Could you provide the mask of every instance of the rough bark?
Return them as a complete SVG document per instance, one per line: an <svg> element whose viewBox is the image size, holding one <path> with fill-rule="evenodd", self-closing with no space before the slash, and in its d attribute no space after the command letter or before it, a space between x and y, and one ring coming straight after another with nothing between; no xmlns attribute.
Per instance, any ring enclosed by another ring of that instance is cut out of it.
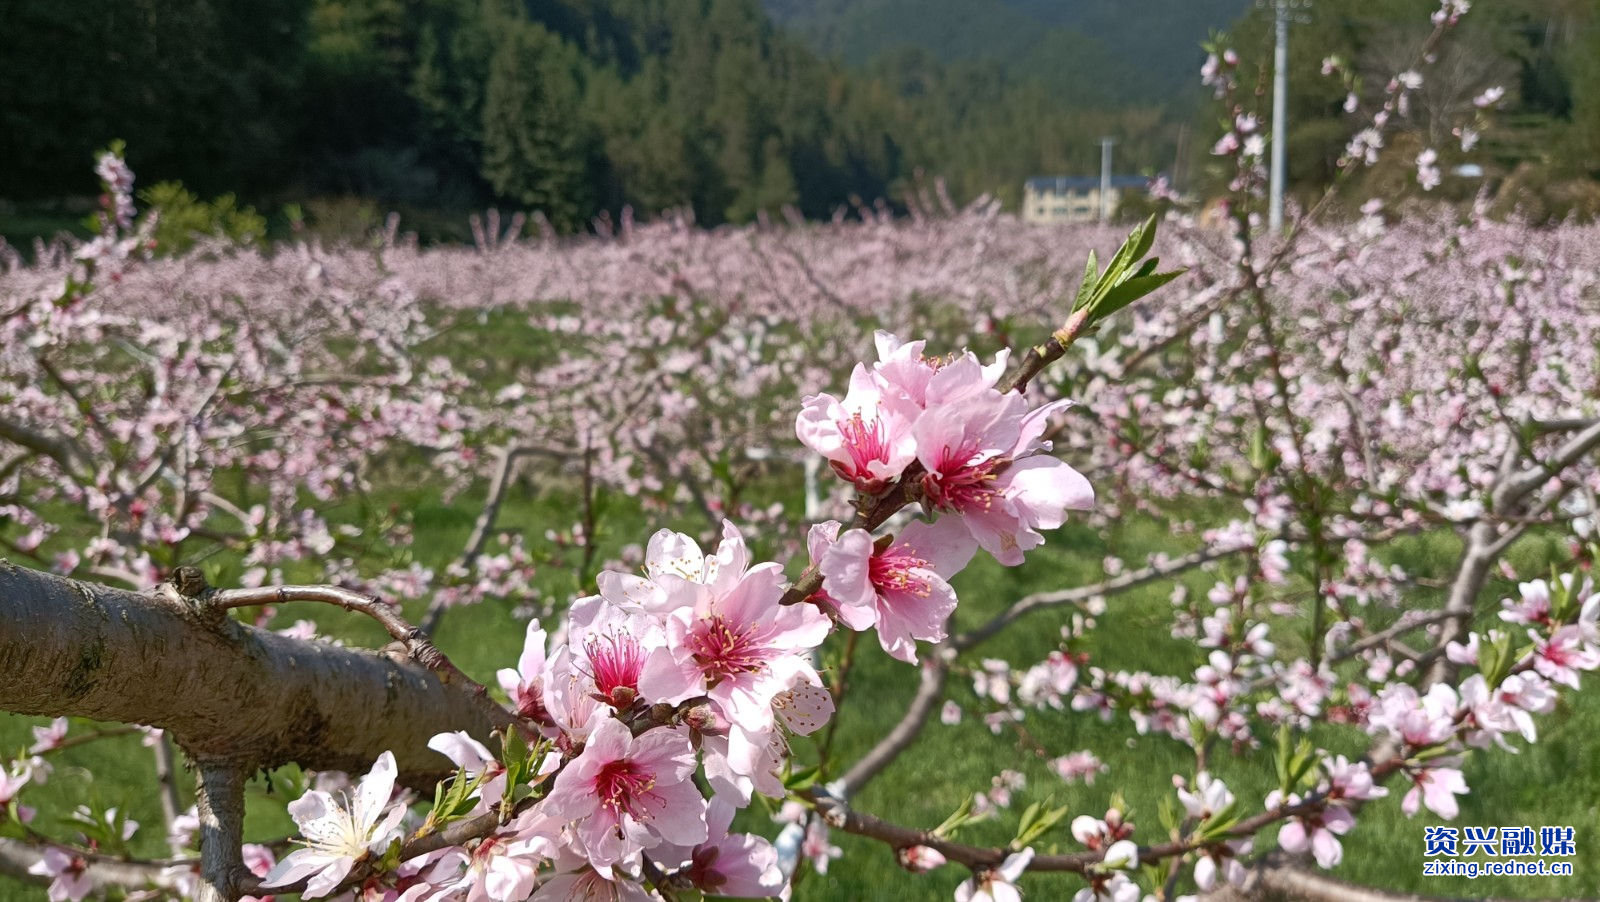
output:
<svg viewBox="0 0 1600 902"><path fill-rule="evenodd" d="M222 617L204 616L176 593L138 593L92 585L15 566L0 559L0 710L32 715L71 716L161 727L194 759L233 763L246 771L296 762L310 769L364 772L385 749L393 752L406 783L426 788L451 769L448 762L425 746L434 733L462 730L486 741L492 726L466 689L446 685L422 667L373 652L287 638Z"/></svg>
<svg viewBox="0 0 1600 902"><path fill-rule="evenodd" d="M199 765L197 804L200 827L201 877L198 889L197 902L231 902L239 896L238 883L248 873L242 860L245 773L230 764L201 761Z"/></svg>

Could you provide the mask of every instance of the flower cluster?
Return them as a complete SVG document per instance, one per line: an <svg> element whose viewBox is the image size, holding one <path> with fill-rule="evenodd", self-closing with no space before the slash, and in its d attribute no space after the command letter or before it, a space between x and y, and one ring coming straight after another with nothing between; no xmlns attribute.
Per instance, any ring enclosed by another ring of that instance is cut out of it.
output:
<svg viewBox="0 0 1600 902"><path fill-rule="evenodd" d="M1007 566L1021 564L1024 552L1045 542L1039 530L1060 527L1068 511L1092 508L1094 492L1080 473L1047 453L1052 443L1042 439L1051 415L1071 404L1058 400L1032 409L1023 395L996 388L1008 363L1005 351L986 367L969 351L947 358L927 358L923 341L904 343L890 333L877 333L878 361L871 369L858 364L843 400L826 393L806 398L796 428L801 442L827 459L835 471L868 496L898 490L908 502L921 502L926 512L954 513L977 544Z"/></svg>
<svg viewBox="0 0 1600 902"><path fill-rule="evenodd" d="M904 343L890 333L877 333L878 361L870 368L858 363L843 399L824 393L806 398L795 428L802 443L827 459L834 471L869 499L893 499L895 504L918 503L932 520L911 522L897 537L877 539L866 529L828 521L812 528L808 542L812 561L823 579L816 600L846 626L858 631L876 627L882 649L902 661L916 661L915 640L939 641L957 599L947 580L981 547L1004 565L1020 565L1024 553L1044 543L1041 531L1061 526L1068 510L1089 510L1095 500L1091 486L1077 470L1048 454L1052 444L1043 438L1051 415L1071 404L1063 399L1031 409L1023 395L997 388L1008 362L1004 351L988 366L969 351L946 358L926 357L924 341Z"/></svg>

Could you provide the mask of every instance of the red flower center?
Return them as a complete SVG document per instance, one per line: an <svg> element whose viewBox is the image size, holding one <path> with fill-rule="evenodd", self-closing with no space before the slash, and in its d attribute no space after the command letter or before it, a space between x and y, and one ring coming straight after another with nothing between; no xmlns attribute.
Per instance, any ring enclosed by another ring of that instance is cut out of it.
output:
<svg viewBox="0 0 1600 902"><path fill-rule="evenodd" d="M854 473L844 474L848 478L871 478L870 464L877 462L886 462L890 455L881 420L875 418L869 423L865 421L860 412L855 412L847 419L836 420L836 425L840 432L846 450L849 454L854 468Z"/></svg>
<svg viewBox="0 0 1600 902"><path fill-rule="evenodd" d="M624 813L639 816L638 801L649 796L656 783L654 774L642 771L632 761L618 760L605 764L596 776L595 788L601 804L618 814Z"/></svg>
<svg viewBox="0 0 1600 902"><path fill-rule="evenodd" d="M624 633L620 635L590 636L586 642L586 651L600 700L621 710L630 707L638 696L638 683L647 657L641 645L631 634Z"/></svg>
<svg viewBox="0 0 1600 902"><path fill-rule="evenodd" d="M765 663L761 650L750 634L749 628L735 629L720 615L713 615L689 639L691 651L712 684L723 678L759 670Z"/></svg>
<svg viewBox="0 0 1600 902"><path fill-rule="evenodd" d="M881 552L873 555L869 564L869 579L879 591L895 591L925 598L931 594L931 588L927 579L913 571L930 569L927 561L916 557L912 550L904 546L891 546Z"/></svg>
<svg viewBox="0 0 1600 902"><path fill-rule="evenodd" d="M975 450L953 450L946 447L936 467L923 478L923 492L938 509L961 512L989 509L998 493L994 483L1001 470L1011 462L1009 458L998 456L980 458Z"/></svg>

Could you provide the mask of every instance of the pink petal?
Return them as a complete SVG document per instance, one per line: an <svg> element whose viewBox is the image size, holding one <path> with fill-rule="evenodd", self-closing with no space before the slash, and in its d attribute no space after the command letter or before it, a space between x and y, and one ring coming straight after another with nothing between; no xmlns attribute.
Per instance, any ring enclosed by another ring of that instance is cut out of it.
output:
<svg viewBox="0 0 1600 902"><path fill-rule="evenodd" d="M1337 866L1342 861L1342 846L1337 838L1332 832L1325 830L1318 830L1313 833L1311 840L1313 854L1319 865L1325 869Z"/></svg>
<svg viewBox="0 0 1600 902"><path fill-rule="evenodd" d="M1008 485L1007 495L1032 512L1034 525L1043 529L1056 529L1064 523L1066 510L1091 510L1094 504L1094 492L1087 479L1074 469L1056 458L1040 455L1015 462L1002 475L1002 481Z"/></svg>
<svg viewBox="0 0 1600 902"><path fill-rule="evenodd" d="M1302 822L1297 819L1292 819L1281 827L1278 837L1279 844L1284 850L1294 854L1299 854L1304 852L1309 848L1305 828Z"/></svg>
<svg viewBox="0 0 1600 902"><path fill-rule="evenodd" d="M820 568L824 579L823 589L836 605L839 619L852 629L859 631L869 628L874 622L874 605L876 593L870 581L870 562L873 551L873 538L866 530L855 529L844 532L824 553Z"/></svg>

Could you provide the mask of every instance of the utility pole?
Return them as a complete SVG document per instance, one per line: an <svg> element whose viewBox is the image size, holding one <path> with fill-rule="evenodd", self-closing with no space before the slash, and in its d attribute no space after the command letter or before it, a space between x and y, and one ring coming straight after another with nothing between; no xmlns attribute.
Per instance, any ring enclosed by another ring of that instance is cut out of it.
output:
<svg viewBox="0 0 1600 902"><path fill-rule="evenodd" d="M1116 138L1107 136L1100 139L1102 161L1100 189L1100 220L1104 222L1109 220L1111 215L1110 193L1112 181L1112 148L1117 142Z"/></svg>
<svg viewBox="0 0 1600 902"><path fill-rule="evenodd" d="M1269 199L1269 227L1272 234L1280 234L1282 229L1286 168L1287 86L1289 24L1294 10L1309 10L1312 0L1270 0L1274 8L1276 35L1274 65L1274 82ZM1258 7L1264 0L1257 0Z"/></svg>
<svg viewBox="0 0 1600 902"><path fill-rule="evenodd" d="M1273 126L1270 186L1269 230L1274 235L1281 233L1283 220L1283 201L1286 161L1285 137L1286 125L1289 6L1287 0L1275 0L1276 38L1274 69Z"/></svg>

